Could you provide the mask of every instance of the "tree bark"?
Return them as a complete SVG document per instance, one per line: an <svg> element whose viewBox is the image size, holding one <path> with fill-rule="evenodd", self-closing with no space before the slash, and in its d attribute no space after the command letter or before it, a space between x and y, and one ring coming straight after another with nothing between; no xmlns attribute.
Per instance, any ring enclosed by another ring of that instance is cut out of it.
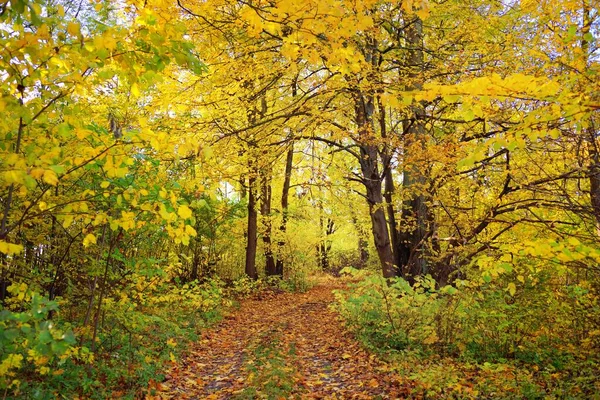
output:
<svg viewBox="0 0 600 400"><path fill-rule="evenodd" d="M285 173L281 201L281 206L282 220L279 229L281 234L281 238L278 242L278 247L275 271L275 275L283 276L284 266L283 254L283 249L285 245L285 239L284 239L287 228L289 201L289 192L290 188L293 163L294 147L294 143L292 141L288 150L286 158Z"/></svg>
<svg viewBox="0 0 600 400"><path fill-rule="evenodd" d="M424 193L426 181L426 176L422 173L423 165L405 165L403 172L403 190L410 193L410 197L404 201L402 211L403 227L397 249L397 254L402 270L402 274L410 283L414 283L416 277L429 273L428 268L426 249L426 243L432 227L431 221L432 217L428 205L428 199ZM409 75L412 82L409 86L410 89L420 89L422 85L422 79L420 75L424 64L423 49L423 25L421 19L417 18L406 30L407 47L410 49L407 61L409 67L416 70ZM425 145L425 128L422 118L425 112L424 108L420 103L411 107L412 118L405 120L403 126L405 137L405 163L407 151L421 151ZM443 276L438 278L446 280Z"/></svg>
<svg viewBox="0 0 600 400"><path fill-rule="evenodd" d="M252 279L257 279L258 277L256 266L257 240L257 229L258 215L256 207L256 172L257 172L253 162L249 162L250 168L250 172L248 180L249 181L247 193L248 193L248 204L247 208L248 212L247 223L247 241L245 265L245 274Z"/></svg>
<svg viewBox="0 0 600 400"><path fill-rule="evenodd" d="M589 126L587 130L587 145L590 159L590 163L588 167L588 173L590 188L589 190L593 216L594 216L596 224L596 232L600 237L600 150L596 138L597 131L593 117L588 120ZM583 4L582 38L590 32L592 24L591 8L589 4L584 1ZM581 42L582 53L584 58L585 70L589 69L590 55L589 41L583 38Z"/></svg>
<svg viewBox="0 0 600 400"><path fill-rule="evenodd" d="M398 250L400 245L398 225L396 218L396 211L394 206L393 197L395 191L395 187L393 179L392 166L392 154L389 147L386 143L382 152L382 162L384 170L384 198L386 202L386 209L388 217L388 222L390 234L392 250L394 257L394 263L397 271L401 271L401 264ZM380 132L381 136L384 140L387 139L386 114L383 105L378 101Z"/></svg>
<svg viewBox="0 0 600 400"><path fill-rule="evenodd" d="M368 261L369 256L368 245L366 237L368 233L364 228L360 226L358 219L354 210L351 210L352 220L356 230L357 234L358 258L358 264L355 266L359 269L364 268Z"/></svg>
<svg viewBox="0 0 600 400"><path fill-rule="evenodd" d="M272 248L272 241L271 236L272 232L271 211L271 198L272 194L271 181L271 177L269 172L265 172L261 178L261 211L263 227L263 233L262 238L264 246L264 254L266 263L265 266L265 272L267 276L272 276L276 274L276 266Z"/></svg>
<svg viewBox="0 0 600 400"><path fill-rule="evenodd" d="M383 277L390 278L396 276L396 272L386 217L384 210L385 206L382 193L382 177L379 171L379 157L377 145L372 144L373 120L374 105L373 96L366 96L357 90L354 95L356 123L358 127L361 140L359 161L364 184L366 191L366 196L369 206L374 242L382 268Z"/></svg>

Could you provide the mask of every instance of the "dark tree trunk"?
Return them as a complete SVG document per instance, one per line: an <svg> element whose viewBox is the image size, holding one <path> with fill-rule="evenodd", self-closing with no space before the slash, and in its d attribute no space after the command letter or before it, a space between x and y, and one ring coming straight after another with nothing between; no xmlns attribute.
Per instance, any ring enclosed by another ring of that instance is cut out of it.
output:
<svg viewBox="0 0 600 400"><path fill-rule="evenodd" d="M249 174L248 179L248 210L247 233L247 242L245 266L245 274L252 279L258 279L258 275L256 265L256 261L258 234L257 189L257 182L262 188L262 181L259 180L261 168L258 164L259 161L257 155L258 143L250 139L248 153L248 170ZM266 115L267 109L267 103L264 95L260 95L260 103L247 111L248 123L252 126Z"/></svg>
<svg viewBox="0 0 600 400"><path fill-rule="evenodd" d="M193 250L192 267L191 265L190 281L198 280L199 277L200 256L202 235L198 235L194 241Z"/></svg>
<svg viewBox="0 0 600 400"><path fill-rule="evenodd" d="M329 254L331 247L331 242L328 237L334 233L335 233L335 225L334 221L330 217L325 220L323 216L320 217L320 224L321 232L324 236L317 247L319 260L319 265L323 271L327 271L330 269Z"/></svg>
<svg viewBox="0 0 600 400"><path fill-rule="evenodd" d="M292 141L287 153L286 160L284 182L282 191L281 204L282 219L280 227L281 238L278 242L278 247L275 271L275 275L283 276L284 267L283 254L283 249L285 245L285 241L284 239L287 228L289 197L289 192L291 181L291 176L293 164L294 144Z"/></svg>
<svg viewBox="0 0 600 400"><path fill-rule="evenodd" d="M261 211L263 226L263 233L262 237L264 246L264 254L266 263L265 266L265 272L267 276L272 276L276 274L276 268L275 261L272 250L272 241L271 236L272 232L271 211L271 193L272 193L270 173L266 172L261 179Z"/></svg>
<svg viewBox="0 0 600 400"><path fill-rule="evenodd" d="M386 143L382 152L382 162L384 170L384 198L386 202L386 208L391 241L392 250L394 257L394 263L397 271L401 271L401 264L398 250L400 242L398 226L396 219L396 212L394 207L393 198L395 187L393 179L392 166L392 156L390 148ZM378 100L379 118L380 132L383 139L387 139L386 114L383 105Z"/></svg>
<svg viewBox="0 0 600 400"><path fill-rule="evenodd" d="M364 228L360 226L356 215L354 211L350 211L352 212L352 221L355 227L357 234L358 244L358 264L355 266L360 269L365 267L368 261L369 255L367 239L366 239L368 232L365 232Z"/></svg>
<svg viewBox="0 0 600 400"><path fill-rule="evenodd" d="M248 193L247 241L245 265L245 274L252 279L257 279L258 277L256 266L257 240L257 229L258 215L256 207L256 170L252 166L250 169L251 173L249 177L249 181L247 193Z"/></svg>
<svg viewBox="0 0 600 400"><path fill-rule="evenodd" d="M589 147L588 145L591 161L589 168L590 196L593 214L596 221L597 232L600 232L600 153L595 138L595 129L589 129Z"/></svg>
<svg viewBox="0 0 600 400"><path fill-rule="evenodd" d="M428 199L424 193L426 181L426 176L423 172L425 165L405 165L403 173L403 189L410 193L410 197L404 201L402 211L403 226L398 245L397 255L402 269L402 274L410 283L414 283L416 277L428 273L427 256L426 252L428 239L432 234L432 216L428 207ZM421 89L421 77L420 75L424 64L423 51L423 25L421 20L417 18L406 31L406 38L409 49L408 66L416 71L410 74L411 78L415 82L410 89ZM405 146L405 151L420 151L424 149L426 138L426 133L423 118L425 111L421 103L411 107L412 118L404 122Z"/></svg>
<svg viewBox="0 0 600 400"><path fill-rule="evenodd" d="M384 209L385 205L382 193L382 177L379 170L379 149L372 142L374 103L373 96L364 94L357 90L354 94L355 110L355 120L358 127L361 140L359 161L362 175L362 180L366 190L366 196L369 206L372 225L373 237L376 250L381 263L383 276L389 278L397 275L397 270L394 265L394 261L386 217Z"/></svg>
<svg viewBox="0 0 600 400"><path fill-rule="evenodd" d="M374 242L379 259L382 266L382 273L385 278L389 278L397 276L397 270L394 265L394 260L389 237L388 227L385 214L383 207L383 197L381 191L381 181L369 183L366 187L372 226Z"/></svg>

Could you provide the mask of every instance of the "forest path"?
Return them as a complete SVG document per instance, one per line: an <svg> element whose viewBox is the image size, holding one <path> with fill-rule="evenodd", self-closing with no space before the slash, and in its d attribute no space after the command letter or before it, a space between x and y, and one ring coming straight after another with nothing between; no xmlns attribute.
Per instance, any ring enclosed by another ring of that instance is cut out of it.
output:
<svg viewBox="0 0 600 400"><path fill-rule="evenodd" d="M158 397L164 399L285 399L290 398L313 399L386 399L402 398L405 393L398 377L385 371L385 365L367 352L346 332L329 306L334 300L333 290L344 288L335 279L328 279L321 282L306 293L282 293L242 301L240 308L214 328L205 331L202 337L183 360L169 371Z"/></svg>

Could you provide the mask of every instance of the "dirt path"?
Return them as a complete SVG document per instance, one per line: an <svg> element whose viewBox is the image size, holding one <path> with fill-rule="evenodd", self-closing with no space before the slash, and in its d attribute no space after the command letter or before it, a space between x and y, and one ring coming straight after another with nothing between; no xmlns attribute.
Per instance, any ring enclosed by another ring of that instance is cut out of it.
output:
<svg viewBox="0 0 600 400"><path fill-rule="evenodd" d="M245 300L236 312L215 328L205 331L202 338L181 363L169 371L159 396L164 399L246 399L261 398L274 399L285 398L334 399L387 399L402 398L403 390L398 378L385 372L385 366L361 348L359 344L345 331L338 321L334 312L327 307L334 301L332 290L341 288L335 282L325 282L304 294L292 293L282 293L262 299Z"/></svg>

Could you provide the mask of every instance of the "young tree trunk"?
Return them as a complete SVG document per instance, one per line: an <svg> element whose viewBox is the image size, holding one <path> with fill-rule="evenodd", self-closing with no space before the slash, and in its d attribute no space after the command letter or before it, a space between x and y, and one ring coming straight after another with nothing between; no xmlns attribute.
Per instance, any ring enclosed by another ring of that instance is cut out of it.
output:
<svg viewBox="0 0 600 400"><path fill-rule="evenodd" d="M358 258L358 264L355 266L360 269L365 267L368 261L369 255L367 239L366 239L368 232L365 232L365 229L359 225L358 219L354 210L351 210L352 216L352 223L354 224L357 234Z"/></svg>
<svg viewBox="0 0 600 400"><path fill-rule="evenodd" d="M289 193L291 181L291 176L293 164L294 144L292 141L288 150L286 158L284 181L281 200L281 206L282 220L279 229L281 234L281 238L278 242L278 247L275 271L275 275L283 276L284 267L283 254L283 248L285 245L285 239L284 239L287 228L289 197Z"/></svg>
<svg viewBox="0 0 600 400"><path fill-rule="evenodd" d="M265 272L267 276L272 276L276 274L276 265L272 250L272 243L271 236L272 232L271 213L271 193L272 193L270 172L263 173L261 180L261 211L263 227L263 233L262 237L264 246L264 252L266 264L265 265Z"/></svg>
<svg viewBox="0 0 600 400"><path fill-rule="evenodd" d="M401 264L398 250L400 245L400 242L398 226L396 218L396 213L393 200L393 196L395 191L395 187L393 179L392 166L392 153L388 145L386 144L382 152L382 162L384 170L384 198L386 202L386 209L388 217L388 222L390 234L392 250L394 257L394 263L397 271L401 271ZM385 110L380 101L378 101L380 133L383 140L387 139L386 115Z"/></svg>
<svg viewBox="0 0 600 400"><path fill-rule="evenodd" d="M331 249L331 242L328 237L335 232L335 225L334 221L330 218L324 218L322 214L320 217L320 230L322 237L317 247L317 251L318 255L320 268L324 271L330 271L330 262L329 253Z"/></svg>
<svg viewBox="0 0 600 400"><path fill-rule="evenodd" d="M257 279L258 277L256 266L257 240L257 229L258 215L256 207L256 170L253 162L250 162L250 174L248 180L248 206L247 229L247 240L245 266L245 274L252 279Z"/></svg>

